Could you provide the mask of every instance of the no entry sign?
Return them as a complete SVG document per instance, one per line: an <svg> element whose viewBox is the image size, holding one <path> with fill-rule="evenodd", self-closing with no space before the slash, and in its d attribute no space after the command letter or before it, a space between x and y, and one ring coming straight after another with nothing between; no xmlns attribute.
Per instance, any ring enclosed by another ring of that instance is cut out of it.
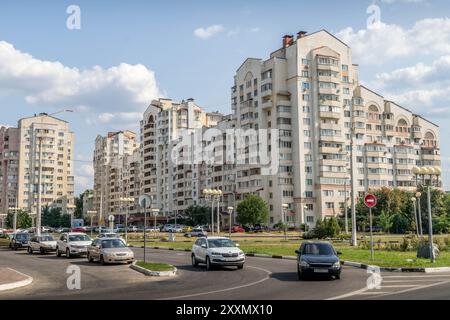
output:
<svg viewBox="0 0 450 320"><path fill-rule="evenodd" d="M374 208L377 204L377 199L374 195L369 194L368 196L367 194L364 200L365 204L368 208Z"/></svg>

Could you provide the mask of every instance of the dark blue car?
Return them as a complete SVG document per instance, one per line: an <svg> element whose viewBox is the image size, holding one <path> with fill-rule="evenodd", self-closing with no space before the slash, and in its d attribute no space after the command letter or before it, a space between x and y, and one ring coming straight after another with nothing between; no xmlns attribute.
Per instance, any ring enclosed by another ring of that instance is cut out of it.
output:
<svg viewBox="0 0 450 320"><path fill-rule="evenodd" d="M299 281L308 276L324 276L333 277L339 280L341 277L342 266L338 257L339 254L330 243L314 242L306 242L301 245L300 249L296 251L298 259L297 268Z"/></svg>

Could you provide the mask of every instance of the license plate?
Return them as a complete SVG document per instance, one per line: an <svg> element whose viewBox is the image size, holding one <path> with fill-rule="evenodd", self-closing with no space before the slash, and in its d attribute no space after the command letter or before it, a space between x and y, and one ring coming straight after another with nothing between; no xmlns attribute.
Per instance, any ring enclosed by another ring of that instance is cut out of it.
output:
<svg viewBox="0 0 450 320"><path fill-rule="evenodd" d="M314 271L316 273L327 273L329 272L328 269L320 268L315 268Z"/></svg>

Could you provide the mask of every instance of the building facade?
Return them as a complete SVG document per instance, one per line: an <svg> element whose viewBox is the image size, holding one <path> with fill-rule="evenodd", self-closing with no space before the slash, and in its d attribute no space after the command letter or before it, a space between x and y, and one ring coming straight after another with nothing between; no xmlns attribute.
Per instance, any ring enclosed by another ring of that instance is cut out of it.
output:
<svg viewBox="0 0 450 320"><path fill-rule="evenodd" d="M0 160L2 165L0 175L1 182L0 187L0 211L7 214L8 208L17 207L27 211L33 215L37 213L38 196L37 192L40 178L41 202L42 206L60 207L65 214L74 208L74 167L73 163L74 145L74 135L70 130L67 122L45 114L40 114L33 117L20 119L17 128L0 127Z"/></svg>
<svg viewBox="0 0 450 320"><path fill-rule="evenodd" d="M428 165L440 166L439 143L439 133L436 125L360 85L358 75L358 66L353 63L351 48L325 30L310 34L301 31L295 36L283 36L282 47L271 54L269 60L247 59L236 72L231 94L233 112L237 128L252 129L277 129L279 133L278 148L270 148L271 158L279 157L279 173L272 175L261 175L261 166L255 165L237 166L236 171L236 188L238 200L244 198L247 193L258 193L268 202L270 209L270 225L282 221L286 213L286 222L297 226L304 223L314 225L318 219L341 214L344 204L350 197L350 187L352 182L360 198L370 189L384 187L398 187L412 190L414 186L412 171L413 166ZM350 179L349 170L351 160L355 166L355 179ZM288 212L282 212L283 203L289 206ZM352 142L354 151L352 160L350 154ZM270 144L269 140L259 142Z"/></svg>

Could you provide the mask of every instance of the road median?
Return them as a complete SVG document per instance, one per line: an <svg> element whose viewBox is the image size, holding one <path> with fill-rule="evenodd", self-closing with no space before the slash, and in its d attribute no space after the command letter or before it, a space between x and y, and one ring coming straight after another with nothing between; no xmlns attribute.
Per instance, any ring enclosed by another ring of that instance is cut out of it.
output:
<svg viewBox="0 0 450 320"><path fill-rule="evenodd" d="M33 278L18 271L10 268L5 268L1 267L0 270L0 292L8 290L12 290L30 285L33 281Z"/></svg>

